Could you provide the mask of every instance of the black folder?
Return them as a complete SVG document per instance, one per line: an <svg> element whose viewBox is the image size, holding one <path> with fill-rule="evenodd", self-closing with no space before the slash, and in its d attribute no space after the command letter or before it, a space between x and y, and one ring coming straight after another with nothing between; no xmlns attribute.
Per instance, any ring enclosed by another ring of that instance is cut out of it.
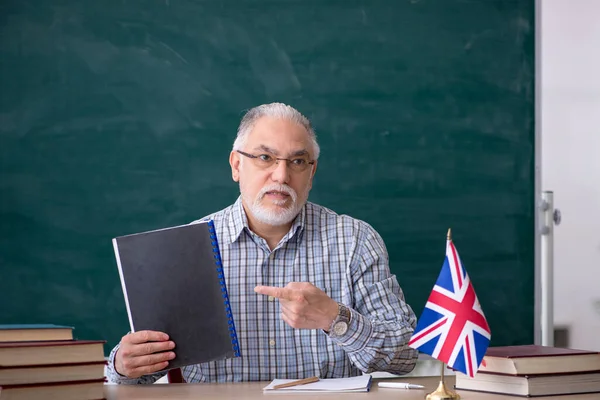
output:
<svg viewBox="0 0 600 400"><path fill-rule="evenodd" d="M207 221L117 237L112 240L129 319L131 331L151 330L166 332L175 343L176 358L170 361L168 369L239 356L239 347L229 300L219 248L213 222Z"/></svg>

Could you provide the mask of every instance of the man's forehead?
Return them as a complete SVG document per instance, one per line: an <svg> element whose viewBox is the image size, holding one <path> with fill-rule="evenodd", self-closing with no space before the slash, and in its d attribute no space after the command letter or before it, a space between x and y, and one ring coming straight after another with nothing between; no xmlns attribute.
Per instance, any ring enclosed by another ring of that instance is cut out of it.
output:
<svg viewBox="0 0 600 400"><path fill-rule="evenodd" d="M266 117L263 117L258 120L248 136L247 145L251 149L268 151L274 154L281 154L283 153L296 154L309 152L312 148L310 137L305 128L300 124L291 121Z"/></svg>

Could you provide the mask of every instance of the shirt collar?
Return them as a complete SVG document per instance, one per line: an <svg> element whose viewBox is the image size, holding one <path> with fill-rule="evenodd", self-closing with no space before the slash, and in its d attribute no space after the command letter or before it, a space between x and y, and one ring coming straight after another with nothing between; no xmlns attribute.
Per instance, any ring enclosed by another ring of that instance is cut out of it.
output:
<svg viewBox="0 0 600 400"><path fill-rule="evenodd" d="M245 228L249 233L250 231L248 221L242 202L241 196L239 196L235 203L232 206L229 221L229 237L230 243L237 241ZM289 232L284 236L283 241L288 241L296 236L300 238L301 234L305 228L306 220L306 211L307 205L305 204L298 215L294 220Z"/></svg>
<svg viewBox="0 0 600 400"><path fill-rule="evenodd" d="M248 224L247 217L244 210L241 196L239 196L235 203L232 206L229 219L229 235L230 243L235 242L243 232L244 228L248 228Z"/></svg>
<svg viewBox="0 0 600 400"><path fill-rule="evenodd" d="M299 239L306 226L306 213L307 203L301 208L300 212L293 222L289 232L286 235L285 240L291 240L295 235Z"/></svg>

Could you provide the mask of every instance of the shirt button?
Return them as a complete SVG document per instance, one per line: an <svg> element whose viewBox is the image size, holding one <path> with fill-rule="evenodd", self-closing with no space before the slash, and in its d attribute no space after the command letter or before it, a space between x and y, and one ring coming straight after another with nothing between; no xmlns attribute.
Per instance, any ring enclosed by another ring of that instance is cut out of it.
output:
<svg viewBox="0 0 600 400"><path fill-rule="evenodd" d="M275 345L275 340L271 339L269 342L270 347L274 347Z"/></svg>
<svg viewBox="0 0 600 400"><path fill-rule="evenodd" d="M273 302L275 299L273 296L268 296L268 301Z"/></svg>

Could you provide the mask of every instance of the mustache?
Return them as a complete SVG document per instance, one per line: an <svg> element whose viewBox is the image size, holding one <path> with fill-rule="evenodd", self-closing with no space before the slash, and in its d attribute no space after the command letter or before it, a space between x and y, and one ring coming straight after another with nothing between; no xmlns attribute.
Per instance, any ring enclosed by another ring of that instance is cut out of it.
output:
<svg viewBox="0 0 600 400"><path fill-rule="evenodd" d="M288 195L292 198L293 203L295 203L297 199L297 195L294 189L287 185L283 184L271 184L261 189L256 198L260 200L264 197L267 192L276 191L284 193Z"/></svg>

